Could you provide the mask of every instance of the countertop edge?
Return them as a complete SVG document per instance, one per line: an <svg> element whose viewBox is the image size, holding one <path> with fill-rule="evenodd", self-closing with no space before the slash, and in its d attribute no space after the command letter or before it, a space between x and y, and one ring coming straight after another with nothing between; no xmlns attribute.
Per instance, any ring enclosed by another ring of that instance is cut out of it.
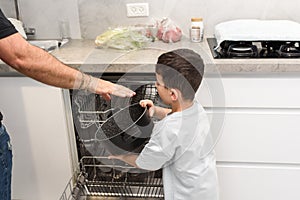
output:
<svg viewBox="0 0 300 200"><path fill-rule="evenodd" d="M103 48L103 49L96 47L93 40L72 40L61 48L53 51L52 55L62 62L74 68L87 72L107 72L111 73L115 72L126 73L131 72L133 73L138 72L153 73L158 56L165 52L180 48L188 48L193 50L200 54L204 61L205 65L205 72L208 74L218 74L222 75L231 74L274 74L300 74L300 59L214 59L211 54L207 41L205 40L199 43L192 43L186 37L182 41L175 43L164 43L160 41L156 41L141 49L137 50L125 51ZM0 60L0 76L14 76L20 74Z"/></svg>

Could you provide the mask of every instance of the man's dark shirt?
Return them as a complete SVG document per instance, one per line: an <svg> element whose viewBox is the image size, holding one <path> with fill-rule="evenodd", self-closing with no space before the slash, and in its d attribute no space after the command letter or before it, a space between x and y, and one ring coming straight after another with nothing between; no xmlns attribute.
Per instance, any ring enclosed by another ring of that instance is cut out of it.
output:
<svg viewBox="0 0 300 200"><path fill-rule="evenodd" d="M3 120L3 116L1 112L0 113L0 129L2 125L2 122L1 121Z"/></svg>
<svg viewBox="0 0 300 200"><path fill-rule="evenodd" d="M17 32L17 31L10 21L5 17L1 9L0 10L0 39L4 38ZM1 127L1 122L3 118L3 117L0 111L0 125ZM1 102L1 97L0 100Z"/></svg>
<svg viewBox="0 0 300 200"><path fill-rule="evenodd" d="M17 32L17 31L10 21L5 17L1 9L0 10L0 39L1 39L8 36L13 34Z"/></svg>

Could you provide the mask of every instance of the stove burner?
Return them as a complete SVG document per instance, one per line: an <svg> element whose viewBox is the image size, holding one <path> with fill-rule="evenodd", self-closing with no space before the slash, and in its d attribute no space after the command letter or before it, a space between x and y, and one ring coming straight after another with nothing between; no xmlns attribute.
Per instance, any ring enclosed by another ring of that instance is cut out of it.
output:
<svg viewBox="0 0 300 200"><path fill-rule="evenodd" d="M292 45L291 44L287 44L285 45L281 45L280 49L279 50L279 56L282 58L299 58L300 56L300 48Z"/></svg>
<svg viewBox="0 0 300 200"><path fill-rule="evenodd" d="M258 55L258 51L256 46L254 45L241 42L242 43L234 44L229 45L227 52L227 56L230 58L238 58L245 57L249 58L250 57L257 57Z"/></svg>

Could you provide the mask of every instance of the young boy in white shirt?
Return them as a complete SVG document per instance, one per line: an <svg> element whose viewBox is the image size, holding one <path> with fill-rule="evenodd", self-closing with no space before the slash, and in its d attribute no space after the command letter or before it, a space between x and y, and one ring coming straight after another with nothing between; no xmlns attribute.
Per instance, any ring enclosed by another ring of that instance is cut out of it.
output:
<svg viewBox="0 0 300 200"><path fill-rule="evenodd" d="M158 59L156 67L156 86L159 95L164 103L171 106L171 109L155 106L151 100L142 100L139 104L143 107L149 106L150 115L161 120L156 123L149 141L140 154L113 155L109 157L122 160L135 167L150 170L156 170L163 168L164 199L169 200L218 200L218 185L215 155L214 151L209 152L204 155L202 151L204 143L210 139L210 125L206 114L202 106L195 99L195 94L201 83L204 71L204 66L203 61L200 55L189 49L180 49L162 54Z"/></svg>

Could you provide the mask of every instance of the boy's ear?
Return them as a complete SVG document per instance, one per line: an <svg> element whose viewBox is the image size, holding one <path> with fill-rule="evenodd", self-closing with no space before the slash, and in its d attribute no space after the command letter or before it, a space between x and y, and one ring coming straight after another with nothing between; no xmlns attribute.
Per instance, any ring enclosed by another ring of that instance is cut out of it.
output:
<svg viewBox="0 0 300 200"><path fill-rule="evenodd" d="M171 88L169 92L170 92L170 96L172 101L174 101L178 100L179 94L179 92L175 89Z"/></svg>

